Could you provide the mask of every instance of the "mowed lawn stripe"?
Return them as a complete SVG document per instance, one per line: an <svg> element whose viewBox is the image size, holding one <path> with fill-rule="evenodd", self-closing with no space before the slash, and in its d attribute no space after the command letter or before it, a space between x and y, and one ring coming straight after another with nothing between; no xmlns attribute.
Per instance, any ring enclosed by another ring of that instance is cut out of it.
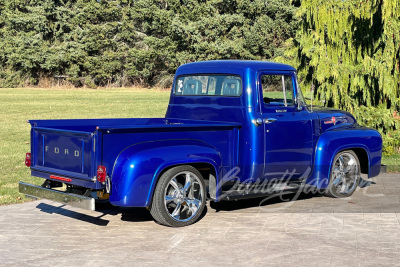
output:
<svg viewBox="0 0 400 267"><path fill-rule="evenodd" d="M25 153L30 151L30 126L26 121L32 119L61 119L114 118L157 117L164 117L168 103L170 92L152 89L125 88L117 89L53 89L31 88L14 88L10 89L0 89L0 205L26 201L25 197L18 193L18 182L22 180L30 183L41 184L43 179L31 177L29 170L24 164Z"/></svg>

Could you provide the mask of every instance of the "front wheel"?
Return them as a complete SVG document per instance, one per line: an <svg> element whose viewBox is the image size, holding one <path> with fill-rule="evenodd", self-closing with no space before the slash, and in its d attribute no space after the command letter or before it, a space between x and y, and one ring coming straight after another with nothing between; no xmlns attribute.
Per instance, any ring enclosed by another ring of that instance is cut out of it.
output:
<svg viewBox="0 0 400 267"><path fill-rule="evenodd" d="M348 197L352 195L356 189L359 183L360 179L360 164L357 156L352 150L346 150L338 153L335 157L331 166L330 179L328 187L323 194L324 196L339 198Z"/></svg>
<svg viewBox="0 0 400 267"><path fill-rule="evenodd" d="M206 202L206 196L204 179L198 170L191 166L186 165L174 167L165 172L160 178L157 184L154 194L150 212L154 219L161 224L168 226L177 227L187 226L197 221L203 212Z"/></svg>

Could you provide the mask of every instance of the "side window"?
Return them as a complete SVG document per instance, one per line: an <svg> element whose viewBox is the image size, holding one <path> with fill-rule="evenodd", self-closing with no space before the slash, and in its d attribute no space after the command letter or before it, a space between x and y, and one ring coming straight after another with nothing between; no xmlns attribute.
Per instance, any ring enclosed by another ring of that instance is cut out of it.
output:
<svg viewBox="0 0 400 267"><path fill-rule="evenodd" d="M261 83L264 102L266 105L277 106L292 106L294 102L293 97L293 86L292 77L289 75L261 75Z"/></svg>

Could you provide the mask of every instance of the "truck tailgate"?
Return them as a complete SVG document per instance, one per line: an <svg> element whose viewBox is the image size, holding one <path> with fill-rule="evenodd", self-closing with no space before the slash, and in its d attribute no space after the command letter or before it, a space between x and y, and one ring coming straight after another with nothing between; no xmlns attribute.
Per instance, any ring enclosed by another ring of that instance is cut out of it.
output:
<svg viewBox="0 0 400 267"><path fill-rule="evenodd" d="M94 154L95 150L95 135L92 133L58 129L54 129L38 127L32 127L32 170L53 174L64 175L70 177L88 180L91 180L94 175L93 167L95 158Z"/></svg>

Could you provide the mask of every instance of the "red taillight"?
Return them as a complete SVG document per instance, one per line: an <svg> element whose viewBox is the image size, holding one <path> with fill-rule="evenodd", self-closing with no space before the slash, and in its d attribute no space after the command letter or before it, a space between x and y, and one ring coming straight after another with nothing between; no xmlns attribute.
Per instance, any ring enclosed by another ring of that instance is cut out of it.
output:
<svg viewBox="0 0 400 267"><path fill-rule="evenodd" d="M66 182L70 182L73 180L69 178L60 177L52 175L49 176L51 177L49 178L54 179Z"/></svg>
<svg viewBox="0 0 400 267"><path fill-rule="evenodd" d="M97 169L97 180L102 183L104 183L106 181L106 177L107 175L105 166L99 165Z"/></svg>
<svg viewBox="0 0 400 267"><path fill-rule="evenodd" d="M31 153L26 153L25 164L27 167L31 167Z"/></svg>

